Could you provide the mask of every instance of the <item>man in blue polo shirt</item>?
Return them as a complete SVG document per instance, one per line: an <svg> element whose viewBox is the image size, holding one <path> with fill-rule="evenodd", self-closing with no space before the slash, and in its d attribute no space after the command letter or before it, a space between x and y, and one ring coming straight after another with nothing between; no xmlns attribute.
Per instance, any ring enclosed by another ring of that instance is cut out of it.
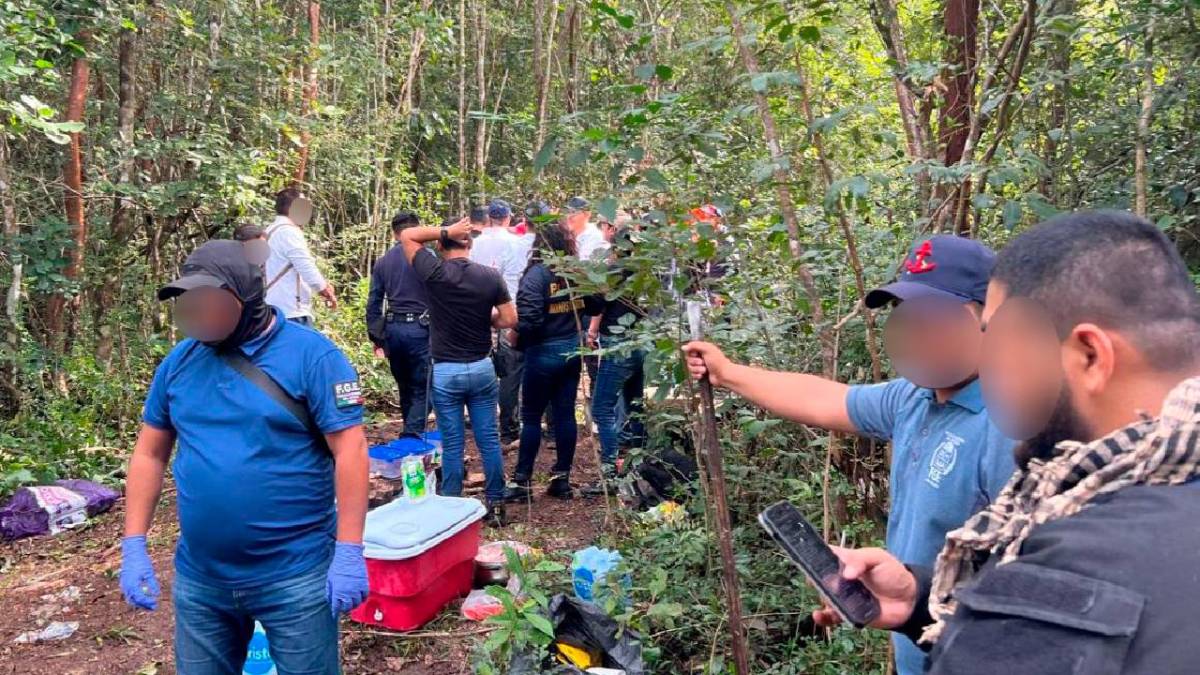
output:
<svg viewBox="0 0 1200 675"><path fill-rule="evenodd" d="M699 341L685 345L689 369L697 379L707 373L713 385L723 387L782 417L805 424L892 442L887 549L903 562L932 566L947 533L997 497L1014 470L1012 443L993 426L983 403L977 373L982 338L979 319L995 254L977 241L941 234L916 243L903 265L900 280L869 293L863 301L871 309L894 305L885 330L885 347L900 378L880 384L851 386L812 375L776 372L732 363L717 346ZM918 675L924 671L924 653L906 638L894 633L898 674Z"/></svg>
<svg viewBox="0 0 1200 675"><path fill-rule="evenodd" d="M279 673L339 673L337 615L362 603L368 591L362 537L367 500L367 454L362 422L362 399L356 373L341 352L321 333L288 321L280 310L265 304L261 268L247 260L241 242L211 240L192 253L181 268L182 276L159 291L160 300L175 298L174 316L186 338L159 365L145 403L144 422L131 458L126 486L127 508L120 585L130 605L153 611L160 590L146 548L146 536L160 495L167 461L178 442L173 466L180 527L174 586L176 671L182 675L241 674L255 620L262 622Z"/></svg>

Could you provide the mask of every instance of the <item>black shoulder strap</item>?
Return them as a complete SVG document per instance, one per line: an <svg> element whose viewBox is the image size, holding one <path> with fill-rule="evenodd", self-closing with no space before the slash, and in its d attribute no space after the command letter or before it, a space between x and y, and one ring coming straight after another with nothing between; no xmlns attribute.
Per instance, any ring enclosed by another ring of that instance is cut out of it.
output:
<svg viewBox="0 0 1200 675"><path fill-rule="evenodd" d="M290 395L269 375L239 351L235 349L228 351L221 351L221 357L224 362L248 380L294 416L316 438L324 444L324 437L315 423L309 410L304 402Z"/></svg>

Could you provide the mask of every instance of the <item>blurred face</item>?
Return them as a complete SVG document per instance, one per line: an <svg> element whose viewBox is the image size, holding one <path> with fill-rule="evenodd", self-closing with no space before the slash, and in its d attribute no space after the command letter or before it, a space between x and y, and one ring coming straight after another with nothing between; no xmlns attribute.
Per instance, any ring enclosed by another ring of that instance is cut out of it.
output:
<svg viewBox="0 0 1200 675"><path fill-rule="evenodd" d="M202 287L185 292L176 299L174 313L176 323L183 334L205 343L218 343L229 337L235 330L241 317L242 305L236 296L224 288Z"/></svg>
<svg viewBox="0 0 1200 675"><path fill-rule="evenodd" d="M1073 354L1061 338L1050 314L1040 302L1029 298L1009 297L1001 284L993 282L989 287L982 319L984 340L980 370L980 377L990 416L1000 431L1010 438L1025 442L1018 450L1017 461L1023 468L1031 458L1049 458L1055 454L1055 445L1064 440L1087 440L1092 436L1077 404L1068 372L1075 371ZM1084 369L1078 373L1080 384L1088 378Z"/></svg>
<svg viewBox="0 0 1200 675"><path fill-rule="evenodd" d="M955 299L921 298L902 302L893 309L884 328L884 340L885 348L898 374L919 386L934 389L952 388L967 382L978 372L981 338L978 318L970 305Z"/></svg>

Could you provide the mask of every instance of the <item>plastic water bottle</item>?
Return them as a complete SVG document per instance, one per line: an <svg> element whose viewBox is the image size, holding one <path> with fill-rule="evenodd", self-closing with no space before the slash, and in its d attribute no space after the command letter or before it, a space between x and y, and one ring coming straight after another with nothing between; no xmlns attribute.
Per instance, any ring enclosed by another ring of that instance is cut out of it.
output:
<svg viewBox="0 0 1200 675"><path fill-rule="evenodd" d="M270 654L267 637L264 629L260 622L256 621L254 629L249 645L242 675L277 675L277 670Z"/></svg>
<svg viewBox="0 0 1200 675"><path fill-rule="evenodd" d="M414 502L418 502L427 498L429 494L429 481L422 456L409 456L404 459L402 466L402 474L404 494L407 499Z"/></svg>

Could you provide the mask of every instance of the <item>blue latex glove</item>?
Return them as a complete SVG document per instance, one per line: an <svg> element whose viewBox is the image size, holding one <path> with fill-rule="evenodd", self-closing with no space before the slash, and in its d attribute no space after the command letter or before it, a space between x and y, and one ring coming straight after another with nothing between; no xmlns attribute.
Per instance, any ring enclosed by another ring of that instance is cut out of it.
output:
<svg viewBox="0 0 1200 675"><path fill-rule="evenodd" d="M349 612L366 600L369 590L366 564L363 554L363 546L359 544L336 542L334 556L327 574L327 597L335 619L339 614Z"/></svg>
<svg viewBox="0 0 1200 675"><path fill-rule="evenodd" d="M132 606L151 611L156 609L160 590L146 546L146 536L128 536L122 540L122 564L119 577L120 586L126 600Z"/></svg>

